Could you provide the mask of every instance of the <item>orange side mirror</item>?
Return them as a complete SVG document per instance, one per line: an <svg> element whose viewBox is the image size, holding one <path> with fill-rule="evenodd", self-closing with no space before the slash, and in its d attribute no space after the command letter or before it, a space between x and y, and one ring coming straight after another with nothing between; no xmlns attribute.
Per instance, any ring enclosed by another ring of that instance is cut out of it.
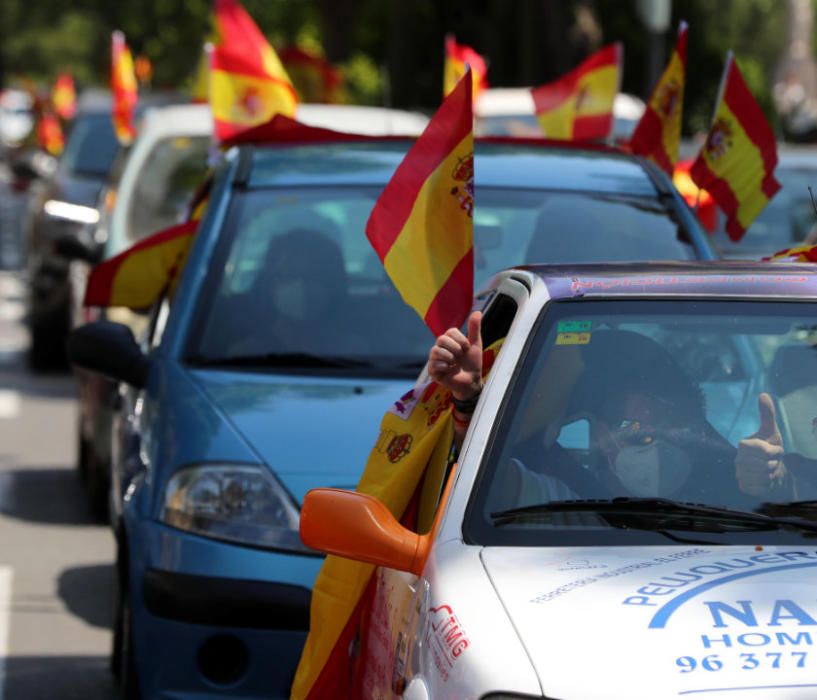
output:
<svg viewBox="0 0 817 700"><path fill-rule="evenodd" d="M337 489L319 488L308 492L304 500L300 520L300 535L304 544L316 550L343 557L420 575L432 540L429 535L419 535L402 526L383 503L367 494Z"/></svg>

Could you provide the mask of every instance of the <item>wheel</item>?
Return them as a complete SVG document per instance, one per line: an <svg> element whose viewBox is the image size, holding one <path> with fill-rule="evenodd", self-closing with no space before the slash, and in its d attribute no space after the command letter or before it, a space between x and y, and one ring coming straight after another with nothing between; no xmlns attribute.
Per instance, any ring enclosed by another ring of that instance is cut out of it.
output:
<svg viewBox="0 0 817 700"><path fill-rule="evenodd" d="M115 582L115 613L112 646L110 661L110 669L117 681L122 700L141 700L135 658L135 650L133 642L132 612L127 581L127 564L120 558L128 556L126 550L120 543L117 557L118 561Z"/></svg>
<svg viewBox="0 0 817 700"><path fill-rule="evenodd" d="M108 521L109 511L110 485L108 475L103 469L95 455L93 448L90 444L87 449L89 454L86 473L86 486L89 503L94 519L103 523Z"/></svg>

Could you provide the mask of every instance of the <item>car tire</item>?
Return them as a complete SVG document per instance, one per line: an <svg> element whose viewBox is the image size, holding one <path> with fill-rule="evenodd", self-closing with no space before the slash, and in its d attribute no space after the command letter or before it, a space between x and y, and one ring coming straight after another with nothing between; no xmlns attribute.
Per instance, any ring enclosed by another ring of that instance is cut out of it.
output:
<svg viewBox="0 0 817 700"><path fill-rule="evenodd" d="M132 609L127 581L127 567L120 564L117 568L117 573L115 583L115 615L110 666L112 672L117 681L120 698L124 700L141 700L136 663L133 639L132 616ZM126 557L127 553L120 545L118 557Z"/></svg>
<svg viewBox="0 0 817 700"><path fill-rule="evenodd" d="M89 455L86 472L86 486L89 505L93 516L96 521L103 523L108 521L109 513L110 485L106 474L102 474L99 462L93 452L93 448L90 445L88 449Z"/></svg>

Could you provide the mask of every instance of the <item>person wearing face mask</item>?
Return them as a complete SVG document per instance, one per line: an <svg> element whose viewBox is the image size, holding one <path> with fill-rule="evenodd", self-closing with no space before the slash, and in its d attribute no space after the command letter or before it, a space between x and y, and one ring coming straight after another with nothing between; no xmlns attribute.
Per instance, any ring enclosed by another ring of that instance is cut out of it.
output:
<svg viewBox="0 0 817 700"><path fill-rule="evenodd" d="M559 422L561 426L585 418L590 426L590 464L585 469L552 437L538 433L520 451L529 457L513 459L509 475L509 507L542 501L583 498L660 497L701 503L728 497L730 507L751 507L754 497L774 494L777 501L791 494L791 480L787 475L775 474L777 480L754 477L754 489L748 487L750 468L755 476L765 465L766 455L756 436L750 436L736 449L706 421L702 393L676 362L657 342L635 332L616 330L594 332L592 342L582 348L583 370L571 392ZM480 336L481 315L477 311L468 319L468 337L453 327L437 339L428 356L429 376L453 392L455 439L459 449L481 388L482 343ZM772 399L764 393L760 401L761 412Z"/></svg>
<svg viewBox="0 0 817 700"><path fill-rule="evenodd" d="M341 247L328 235L312 228L294 228L286 232L272 237L266 251L265 258L252 292L253 303L259 306L248 313L254 320L253 325L232 350L233 354L310 354L319 356L353 354L361 348L344 326L343 311L347 308L348 282Z"/></svg>

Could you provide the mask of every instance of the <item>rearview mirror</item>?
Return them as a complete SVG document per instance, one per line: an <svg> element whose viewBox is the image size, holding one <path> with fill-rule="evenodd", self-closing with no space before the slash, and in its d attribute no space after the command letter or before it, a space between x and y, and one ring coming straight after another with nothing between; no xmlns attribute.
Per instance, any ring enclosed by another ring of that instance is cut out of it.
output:
<svg viewBox="0 0 817 700"><path fill-rule="evenodd" d="M61 256L70 260L80 260L94 265L98 263L100 258L101 248L89 245L80 240L75 235L65 234L58 237L55 243L56 252Z"/></svg>
<svg viewBox="0 0 817 700"><path fill-rule="evenodd" d="M67 353L71 363L83 368L100 373L140 389L146 385L150 364L148 357L142 352L136 341L130 328L122 324L109 321L99 321L76 328L69 336L67 343Z"/></svg>
<svg viewBox="0 0 817 700"><path fill-rule="evenodd" d="M429 535L420 535L402 526L382 502L367 494L330 488L322 488L309 491L304 500L300 520L300 536L305 545L314 549L346 558L420 575L429 551L431 539Z"/></svg>

